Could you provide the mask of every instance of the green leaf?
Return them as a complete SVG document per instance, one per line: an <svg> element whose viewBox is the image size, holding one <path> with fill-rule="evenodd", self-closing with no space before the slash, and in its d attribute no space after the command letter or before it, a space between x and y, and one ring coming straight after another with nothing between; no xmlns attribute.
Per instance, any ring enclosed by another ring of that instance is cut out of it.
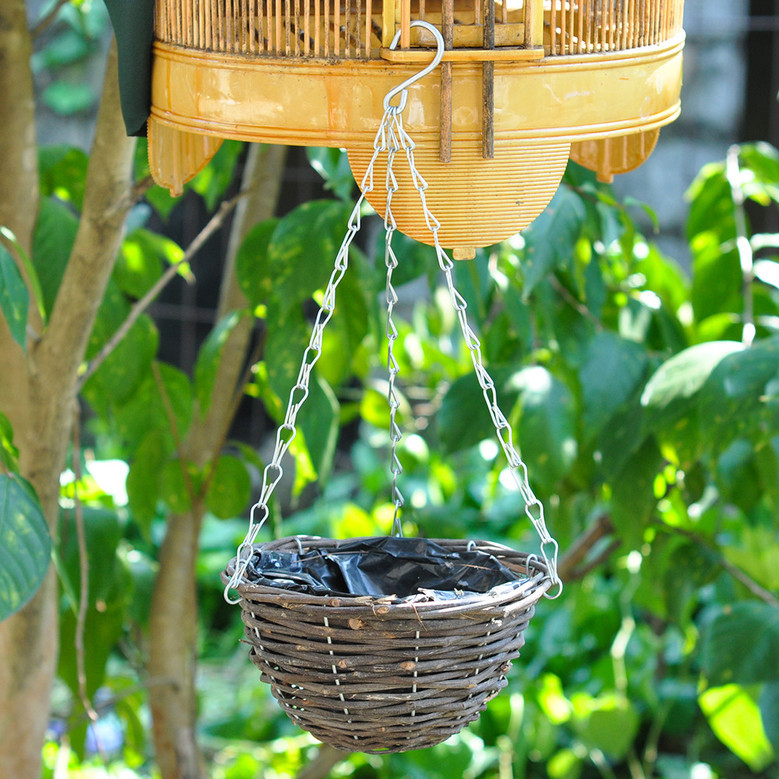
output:
<svg viewBox="0 0 779 779"><path fill-rule="evenodd" d="M708 376L700 393L698 402L701 430L712 450L722 450L737 437L747 437L757 442L767 441L779 432L779 344L779 335L756 343L747 349L735 350L721 359Z"/></svg>
<svg viewBox="0 0 779 779"><path fill-rule="evenodd" d="M622 759L631 746L636 735L640 722L640 718L634 705L623 697L615 693L608 693L595 698L585 693L577 693L571 699L574 710L572 724L579 737L589 746L599 749L614 759Z"/></svg>
<svg viewBox="0 0 779 779"><path fill-rule="evenodd" d="M26 332L29 304L29 295L21 273L9 251L0 242L0 308L14 340L20 345L22 349L26 351Z"/></svg>
<svg viewBox="0 0 779 779"><path fill-rule="evenodd" d="M239 141L225 139L211 161L206 166L190 183L191 188L202 197L209 211L213 211L217 204L224 196L227 189L233 181L237 163L244 149L244 144Z"/></svg>
<svg viewBox="0 0 779 779"><path fill-rule="evenodd" d="M82 508L84 533L87 552L87 564L89 568L89 603L93 605L106 600L114 587L117 575L115 556L122 534L122 528L115 510L101 508L85 505ZM61 541L59 550L63 566L68 579L73 585L75 597L80 597L80 572L82 563L79 552L75 513L73 509L62 513L61 522Z"/></svg>
<svg viewBox="0 0 779 779"><path fill-rule="evenodd" d="M619 407L631 396L641 380L649 362L645 350L638 344L624 340L610 331L603 331L595 335L587 347L579 374L582 393L582 418L584 439L589 440L598 434L610 421Z"/></svg>
<svg viewBox="0 0 779 779"><path fill-rule="evenodd" d="M17 474L19 470L18 463L19 452L17 447L13 444L13 429L7 417L0 411L0 466L7 471Z"/></svg>
<svg viewBox="0 0 779 779"><path fill-rule="evenodd" d="M515 443L520 448L530 475L531 483L550 490L569 472L577 457L576 414L573 397L566 386L542 366L534 366L515 373L509 383L509 391L518 390L519 396L517 403L520 410L519 422L515 429Z"/></svg>
<svg viewBox="0 0 779 779"><path fill-rule="evenodd" d="M198 402L201 415L205 415L210 407L214 385L225 345L238 324L249 314L245 311L232 311L221 320L210 332L200 349L194 371L194 383L195 397Z"/></svg>
<svg viewBox="0 0 779 779"><path fill-rule="evenodd" d="M441 442L446 452L455 452L473 446L486 439L495 437L495 429L485 403L484 396L474 373L468 373L452 382L445 395L436 416L436 427ZM499 368L491 372L496 388L499 403L502 408L511 408L518 398L519 389L511 380L515 372L509 369Z"/></svg>
<svg viewBox="0 0 779 779"><path fill-rule="evenodd" d="M644 533L658 503L653 490L655 477L661 468L664 460L654 439L649 437L627 461L616 477L612 481L612 517L616 530L629 549L641 549Z"/></svg>
<svg viewBox="0 0 779 779"><path fill-rule="evenodd" d="M693 267L691 300L696 321L700 323L712 316L722 313L740 313L743 309L743 300L741 292L742 278L739 256L735 247L724 252L720 238L715 232L706 232L696 236L691 245L694 257Z"/></svg>
<svg viewBox="0 0 779 779"><path fill-rule="evenodd" d="M301 361L310 337L310 326L305 322L300 308L288 309L286 316L280 312L276 314L275 305L270 307L268 321L273 324L268 330L266 338L264 356L269 387L285 408L291 390L295 383L299 373ZM272 407L268 410L273 413Z"/></svg>
<svg viewBox="0 0 779 779"><path fill-rule="evenodd" d="M764 731L770 742L775 753L779 755L779 682L771 682L764 685L759 701L759 707Z"/></svg>
<svg viewBox="0 0 779 779"><path fill-rule="evenodd" d="M103 362L85 384L83 388L84 396L96 412L103 416L107 416L110 409L128 402L148 374L150 367L158 348L159 334L151 318L146 315L141 315L114 350Z"/></svg>
<svg viewBox="0 0 779 779"><path fill-rule="evenodd" d="M24 606L37 591L49 567L51 551L51 541L47 525L40 505L31 486L19 477L0 474L0 621L6 618Z"/></svg>
<svg viewBox="0 0 779 779"><path fill-rule="evenodd" d="M232 455L221 455L217 461L205 499L208 510L221 519L227 519L241 515L245 510L249 502L251 494L251 479L243 461Z"/></svg>
<svg viewBox="0 0 779 779"><path fill-rule="evenodd" d="M130 312L130 304L116 282L111 278L108 283L97 313L86 351L86 359L91 360L125 321Z"/></svg>
<svg viewBox="0 0 779 779"><path fill-rule="evenodd" d="M339 148L321 147L307 147L306 151L310 165L325 180L325 189L332 191L341 200L350 201L355 187L355 181L350 168L348 157L345 151Z"/></svg>
<svg viewBox="0 0 779 779"><path fill-rule="evenodd" d="M745 685L779 680L779 607L759 602L742 602L728 607L712 621L705 633L701 650L701 664L703 672L711 684L715 686L730 683Z"/></svg>
<svg viewBox="0 0 779 779"><path fill-rule="evenodd" d="M58 200L68 202L80 211L83 205L87 168L89 159L87 154L81 149L64 145L39 147L40 196L47 199L51 196L55 196Z"/></svg>
<svg viewBox="0 0 779 779"><path fill-rule="evenodd" d="M41 96L44 103L56 113L64 116L68 116L85 111L92 107L96 99L96 95L90 85L82 83L71 83L64 81L56 81L45 88Z"/></svg>
<svg viewBox="0 0 779 779"><path fill-rule="evenodd" d="M171 452L175 447L175 437L172 427L174 423L179 440L184 439L191 423L193 411L192 387L187 376L177 369L164 363L152 363L153 368L129 401L115 410L116 423L114 429L126 442L132 456L150 429L158 429L163 432L166 450ZM155 377L155 370L159 372L160 388ZM168 415L172 412L172 420Z"/></svg>
<svg viewBox="0 0 779 779"><path fill-rule="evenodd" d="M759 584L770 591L779 591L779 544L776 531L772 528L759 526L754 528L746 524L732 544L722 545L722 551L727 559L750 576Z"/></svg>
<svg viewBox="0 0 779 779"><path fill-rule="evenodd" d="M284 313L308 299L316 290L324 287L330 277L335 259L344 237L352 207L342 202L330 200L320 200L302 204L280 220L271 238L268 248L268 255L273 281L273 296L279 309Z"/></svg>
<svg viewBox="0 0 779 779"><path fill-rule="evenodd" d="M149 537L151 523L155 515L161 489L161 472L170 452L168 447L170 443L161 429L151 429L137 448L127 478L126 486L129 506L134 518L146 537Z"/></svg>
<svg viewBox="0 0 779 779"><path fill-rule="evenodd" d="M133 298L141 299L158 280L163 271L163 263L174 264L182 259L184 253L174 241L143 228L139 228L131 232L124 240L112 275L122 291Z"/></svg>
<svg viewBox="0 0 779 779"><path fill-rule="evenodd" d="M236 271L240 287L252 307L256 307L265 304L273 289L274 281L270 268L268 253L270 241L280 220L274 218L258 223L249 231L241 244L236 257Z"/></svg>
<svg viewBox="0 0 779 779"><path fill-rule="evenodd" d="M764 205L768 205L771 200L779 204L779 151L769 143L763 142L742 144L739 149L739 158L741 169L747 174L742 176L742 188L747 196Z"/></svg>
<svg viewBox="0 0 779 779"><path fill-rule="evenodd" d="M695 345L686 349L667 360L650 378L645 387L640 400L642 406L654 412L654 419L664 416L675 416L688 410L692 405L690 401L703 386L717 365L727 356L744 349L742 343L731 341L717 341Z"/></svg>
<svg viewBox="0 0 779 779"><path fill-rule="evenodd" d="M757 703L747 690L735 684L708 689L699 696L699 704L717 738L755 772L760 772L774 760L774 752L766 736Z"/></svg>
<svg viewBox="0 0 779 779"><path fill-rule="evenodd" d="M688 238L691 242L695 235L713 230L722 237L731 237L735 234L734 223L734 211L730 187L725 174L725 163L716 161L703 167L687 191L687 198L691 200L686 229Z"/></svg>
<svg viewBox="0 0 779 779"><path fill-rule="evenodd" d="M313 467L320 483L326 481L331 470L337 439L339 424L339 404L331 388L317 376L313 374L310 386L310 393L300 417L299 423Z"/></svg>
<svg viewBox="0 0 779 779"><path fill-rule="evenodd" d="M45 310L50 313L53 307L73 246L78 228L78 219L67 205L55 198L41 198L39 205L39 209L33 237L32 252L32 260L40 282Z"/></svg>
<svg viewBox="0 0 779 779"><path fill-rule="evenodd" d="M572 254L572 250L586 217L586 210L579 197L566 186L559 188L553 199L544 211L523 234L526 242L523 266L524 282L522 292L523 298L527 300L534 288L551 272L568 261Z"/></svg>
<svg viewBox="0 0 779 779"><path fill-rule="evenodd" d="M164 465L161 472L160 495L173 513L181 515L189 513L192 508L192 502L188 485L182 466L182 462L178 459L170 459ZM197 477L194 467L189 464L185 464L193 489L198 489L195 482Z"/></svg>

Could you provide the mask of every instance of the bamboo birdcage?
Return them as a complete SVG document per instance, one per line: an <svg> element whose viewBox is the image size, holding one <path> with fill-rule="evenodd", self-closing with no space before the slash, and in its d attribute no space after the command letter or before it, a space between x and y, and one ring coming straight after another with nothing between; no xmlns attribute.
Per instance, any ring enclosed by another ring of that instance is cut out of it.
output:
<svg viewBox="0 0 779 779"><path fill-rule="evenodd" d="M157 0L149 141L150 164L155 179L176 193L214 155L223 138L297 145L346 147L355 177L359 183L370 159L385 93L431 58L432 35L411 21L426 20L441 29L446 45L439 81L431 78L411 86L406 126L416 142L418 167L429 184L431 207L442 221L441 244L467 254L471 247L494 244L525 227L545 208L558 186L569 157L598 172L602 179L633 169L650 155L661 127L678 116L683 41L681 0ZM428 243L430 234L416 204L416 192L402 183L394 204L399 230ZM384 204L369 197L380 213ZM390 47L397 33L400 46Z"/></svg>

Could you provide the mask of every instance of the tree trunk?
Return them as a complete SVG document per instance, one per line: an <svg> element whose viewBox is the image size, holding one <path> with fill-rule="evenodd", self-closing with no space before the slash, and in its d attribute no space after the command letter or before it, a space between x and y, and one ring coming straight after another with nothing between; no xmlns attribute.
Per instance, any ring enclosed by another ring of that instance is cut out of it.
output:
<svg viewBox="0 0 779 779"><path fill-rule="evenodd" d="M29 339L26 356L11 339L4 321L0 325L0 408L10 419L20 453L20 471L34 485L53 536L57 533L59 477L63 468L73 419L77 375L96 313L120 245L132 187L131 166L134 142L125 138L118 106L116 59L113 51L109 61L93 151L90 161L81 225L46 332ZM38 593L26 607L0 625L0 776L35 779L40 773L41 750L49 717L49 702L58 654L58 599L55 573L50 571ZM29 41L22 0L5 1L0 7L0 150L6 176L0 201L0 216L14 231L21 244L29 250L37 205L37 171L31 77L29 73ZM31 306L31 324L35 323L35 306Z"/></svg>
<svg viewBox="0 0 779 779"><path fill-rule="evenodd" d="M197 743L195 674L198 614L195 578L198 541L205 506L199 496L189 514L170 516L159 560L160 565L152 601L148 671L150 677L161 683L150 686L149 694L153 718L153 731L157 762L164 779L204 779L207 775ZM237 326L224 346L208 413L195 418L183 447L184 458L202 468L219 456L236 408L236 394L242 392L242 380L248 355L252 323L248 317ZM231 311L245 307L246 303L234 273L235 254L243 238L253 224L274 215L286 151L283 147L251 146L244 177L244 188L249 191L235 216L223 276L217 321Z"/></svg>

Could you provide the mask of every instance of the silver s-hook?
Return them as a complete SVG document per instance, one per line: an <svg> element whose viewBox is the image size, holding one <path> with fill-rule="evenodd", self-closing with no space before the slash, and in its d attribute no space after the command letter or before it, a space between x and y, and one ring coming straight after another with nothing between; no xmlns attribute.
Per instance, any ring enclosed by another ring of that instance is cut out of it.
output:
<svg viewBox="0 0 779 779"><path fill-rule="evenodd" d="M430 73L439 65L443 56L445 46L442 34L436 27L428 22L420 20L410 22L410 27L422 27L428 30L435 38L437 47L436 53L432 61L423 69L389 91L384 98L384 110L388 111L392 107L401 112L405 109L408 96L407 89L416 82ZM400 39L401 31L399 30L395 35L390 45L389 49L395 49ZM397 106L392 105L391 100L400 93L400 100Z"/></svg>

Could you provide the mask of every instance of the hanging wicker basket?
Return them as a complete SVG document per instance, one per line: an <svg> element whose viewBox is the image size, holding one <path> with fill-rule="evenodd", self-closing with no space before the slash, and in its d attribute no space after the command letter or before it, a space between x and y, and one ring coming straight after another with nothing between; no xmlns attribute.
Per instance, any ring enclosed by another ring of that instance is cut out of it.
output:
<svg viewBox="0 0 779 779"><path fill-rule="evenodd" d="M428 601L358 596L317 596L243 581L235 587L239 594L246 643L250 644L250 657L289 719L321 740L340 749L375 753L404 751L436 745L477 718L487 704L506 684L506 672L524 644L524 631L534 613L535 604L552 584L545 565L540 560L496 543L439 540L435 542L453 552L474 549L492 555L520 577L517 582L452 600L431 597ZM290 537L252 547L261 551L337 550L342 541L309 537ZM237 559L233 558L222 575L226 584L233 575Z"/></svg>
<svg viewBox="0 0 779 779"><path fill-rule="evenodd" d="M427 184L414 165L414 145L401 119L411 85L438 65L445 49L442 34L426 22L414 21L437 37L437 55L426 68L388 93L384 100L385 114L376 137L373 156L361 185L362 195L355 206L306 349L295 386L291 390L284 422L278 427L273 458L264 470L261 496L252 509L248 533L222 575L227 602L240 603L251 659L290 719L322 741L340 749L367 752L394 752L433 746L473 721L506 683L505 674L524 643L524 631L541 596L557 597L563 588L556 571L558 546L546 529L543 508L529 486L526 466L512 443L512 428L499 408L494 383L482 363L480 342L466 320L466 302L453 286L453 262L440 247L439 223L426 204ZM399 369L392 347L398 334L392 316L397 297L391 274L397 263L391 241L396 228L391 202L398 187L392 165L398 155L405 158L467 346L495 428L527 515L541 539L539 555L530 555L487 541L443 540L417 544L403 537L399 511L404 502L397 483L402 468L395 449L402 435L395 416L400 404L394 385ZM300 536L255 544L258 532L269 516L269 500L283 473L281 461L296 434L296 417L309 392L310 373L321 354L323 333L334 311L337 288L347 269L350 245L360 226L362 203L379 179L386 188L385 245L391 464L395 513L391 538L339 540ZM344 588L310 582L309 571L300 570L303 559L314 566L332 562L345 583L347 546L360 562L373 553L369 542L380 542L384 555L392 538L392 554L372 562L374 571L397 570L397 577L380 575L367 586L363 570ZM386 154L386 175L374 175L373 166L381 153Z"/></svg>

